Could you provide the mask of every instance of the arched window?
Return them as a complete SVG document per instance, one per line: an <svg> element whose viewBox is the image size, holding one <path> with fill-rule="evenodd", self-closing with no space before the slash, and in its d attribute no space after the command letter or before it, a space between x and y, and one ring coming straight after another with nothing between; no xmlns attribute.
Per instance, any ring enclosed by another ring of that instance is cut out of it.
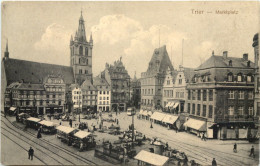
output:
<svg viewBox="0 0 260 166"><path fill-rule="evenodd" d="M247 76L247 82L253 82L254 81L253 78L252 74L250 72Z"/></svg>
<svg viewBox="0 0 260 166"><path fill-rule="evenodd" d="M86 46L85 51L85 55L88 56L88 48Z"/></svg>
<svg viewBox="0 0 260 166"><path fill-rule="evenodd" d="M228 82L232 82L233 80L233 74L232 73L228 73Z"/></svg>
<svg viewBox="0 0 260 166"><path fill-rule="evenodd" d="M79 55L83 55L83 47L81 45L79 48Z"/></svg>
<svg viewBox="0 0 260 166"><path fill-rule="evenodd" d="M242 74L240 72L237 76L237 80L238 82L242 82L243 81L242 78Z"/></svg>

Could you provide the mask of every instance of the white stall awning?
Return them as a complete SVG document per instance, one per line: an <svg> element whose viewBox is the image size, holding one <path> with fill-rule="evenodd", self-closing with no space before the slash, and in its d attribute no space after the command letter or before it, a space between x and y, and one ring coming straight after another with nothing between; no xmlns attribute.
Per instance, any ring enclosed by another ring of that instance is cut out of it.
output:
<svg viewBox="0 0 260 166"><path fill-rule="evenodd" d="M168 162L169 158L165 156L160 155L153 153L143 150L141 150L134 158L137 160L150 164L156 166L162 166L166 164Z"/></svg>
<svg viewBox="0 0 260 166"><path fill-rule="evenodd" d="M158 112L154 112L152 116L151 115L151 119L157 120L158 121L162 121L162 120L165 116L165 114Z"/></svg>
<svg viewBox="0 0 260 166"><path fill-rule="evenodd" d="M79 131L75 133L74 136L75 136L82 139L91 135L93 133L83 131Z"/></svg>
<svg viewBox="0 0 260 166"><path fill-rule="evenodd" d="M75 130L77 130L73 128L60 125L60 127L59 125L56 129L65 133L68 134L74 131Z"/></svg>
<svg viewBox="0 0 260 166"><path fill-rule="evenodd" d="M177 119L178 119L178 116L171 115L167 114L165 114L165 116L162 121L162 122L170 124L174 124Z"/></svg>
<svg viewBox="0 0 260 166"><path fill-rule="evenodd" d="M206 131L206 121L203 121L195 119L190 118L187 122L184 123L184 126L194 129L200 131Z"/></svg>

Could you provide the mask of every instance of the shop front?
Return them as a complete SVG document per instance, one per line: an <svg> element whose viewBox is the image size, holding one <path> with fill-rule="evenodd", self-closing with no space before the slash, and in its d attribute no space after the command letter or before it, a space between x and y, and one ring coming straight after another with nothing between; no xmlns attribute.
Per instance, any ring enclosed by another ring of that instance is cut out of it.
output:
<svg viewBox="0 0 260 166"><path fill-rule="evenodd" d="M240 140L252 138L257 138L258 128L253 122L230 122L228 123L219 123L215 125L215 128L218 128L218 133L217 138L221 139L222 140ZM217 134L212 134L215 135Z"/></svg>
<svg viewBox="0 0 260 166"><path fill-rule="evenodd" d="M196 136L200 136L201 134L206 132L207 130L206 126L207 122L205 121L192 118L189 118L184 124L185 130L189 132L198 135Z"/></svg>

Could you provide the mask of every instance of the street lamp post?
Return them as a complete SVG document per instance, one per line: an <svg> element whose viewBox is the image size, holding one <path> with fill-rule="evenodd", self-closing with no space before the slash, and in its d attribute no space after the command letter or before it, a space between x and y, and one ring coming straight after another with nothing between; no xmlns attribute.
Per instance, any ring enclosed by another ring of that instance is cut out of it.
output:
<svg viewBox="0 0 260 166"><path fill-rule="evenodd" d="M134 116L136 113L136 111L134 107L130 108L127 109L127 114L128 116L132 116L132 142L134 142Z"/></svg>

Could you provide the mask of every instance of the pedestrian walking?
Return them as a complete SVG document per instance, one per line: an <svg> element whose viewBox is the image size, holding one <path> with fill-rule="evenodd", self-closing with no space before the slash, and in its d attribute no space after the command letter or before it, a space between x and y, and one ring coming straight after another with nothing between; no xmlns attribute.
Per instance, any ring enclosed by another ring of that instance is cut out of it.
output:
<svg viewBox="0 0 260 166"><path fill-rule="evenodd" d="M69 122L71 129L72 127L72 119L70 119Z"/></svg>
<svg viewBox="0 0 260 166"><path fill-rule="evenodd" d="M250 155L249 155L251 158L252 154L255 159L254 147L253 145L250 152Z"/></svg>
<svg viewBox="0 0 260 166"><path fill-rule="evenodd" d="M237 144L235 143L234 145L233 152L236 153L237 153Z"/></svg>
<svg viewBox="0 0 260 166"><path fill-rule="evenodd" d="M109 142L109 154L111 154L112 146L111 142L110 144Z"/></svg>
<svg viewBox="0 0 260 166"><path fill-rule="evenodd" d="M206 141L205 133L202 133L202 138L201 139L205 141Z"/></svg>
<svg viewBox="0 0 260 166"><path fill-rule="evenodd" d="M217 166L217 163L214 157L212 161L212 166Z"/></svg>
<svg viewBox="0 0 260 166"><path fill-rule="evenodd" d="M30 149L28 151L28 159L34 160L33 159L34 151L31 146Z"/></svg>
<svg viewBox="0 0 260 166"><path fill-rule="evenodd" d="M119 124L119 120L117 118L117 126Z"/></svg>

